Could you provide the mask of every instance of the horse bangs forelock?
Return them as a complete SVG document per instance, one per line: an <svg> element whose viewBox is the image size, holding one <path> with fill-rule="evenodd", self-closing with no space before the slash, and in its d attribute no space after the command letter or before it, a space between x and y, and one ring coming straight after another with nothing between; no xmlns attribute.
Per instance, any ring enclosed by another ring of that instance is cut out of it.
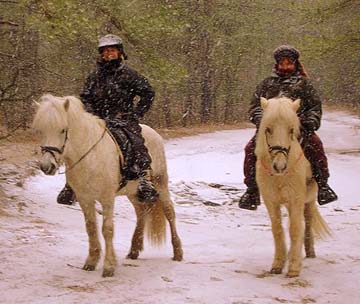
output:
<svg viewBox="0 0 360 304"><path fill-rule="evenodd" d="M288 98L283 97L279 98L276 98L269 100L269 103L264 114L264 119L269 124L273 122L281 122L287 125L293 125L297 129L299 125L299 121L296 113L291 106L292 101Z"/></svg>
<svg viewBox="0 0 360 304"><path fill-rule="evenodd" d="M50 126L54 129L62 129L66 127L66 122L65 111L62 100L58 97L53 96L48 93L40 98L40 104L34 118L33 125L33 129L40 131L47 130Z"/></svg>

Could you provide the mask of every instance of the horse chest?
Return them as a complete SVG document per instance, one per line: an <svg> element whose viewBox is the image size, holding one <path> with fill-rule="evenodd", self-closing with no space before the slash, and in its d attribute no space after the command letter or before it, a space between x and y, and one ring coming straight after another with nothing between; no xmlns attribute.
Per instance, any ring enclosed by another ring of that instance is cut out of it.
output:
<svg viewBox="0 0 360 304"><path fill-rule="evenodd" d="M260 191L273 201L278 201L281 205L289 202L295 194L291 181L287 177L283 176L274 176L264 175L263 177L264 179L260 178L258 181L259 183Z"/></svg>

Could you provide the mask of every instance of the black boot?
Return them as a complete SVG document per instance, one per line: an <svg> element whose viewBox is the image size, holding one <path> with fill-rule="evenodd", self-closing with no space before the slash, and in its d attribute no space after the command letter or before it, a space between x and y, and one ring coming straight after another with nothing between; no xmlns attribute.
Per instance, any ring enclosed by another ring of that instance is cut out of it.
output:
<svg viewBox="0 0 360 304"><path fill-rule="evenodd" d="M260 196L259 191L257 187L248 187L246 191L242 196L239 201L239 208L243 209L252 210L256 210L258 205L260 205Z"/></svg>
<svg viewBox="0 0 360 304"><path fill-rule="evenodd" d="M330 203L337 200L338 198L338 196L336 194L326 182L321 182L323 183L318 183L318 201L319 205L322 205Z"/></svg>
<svg viewBox="0 0 360 304"><path fill-rule="evenodd" d="M71 187L67 184L66 183L63 189L62 189L57 198L57 203L67 205L71 205L76 202L75 201L76 199L75 194Z"/></svg>
<svg viewBox="0 0 360 304"><path fill-rule="evenodd" d="M151 180L151 174L150 170L147 170L142 172L140 177L139 180L139 184L137 190L137 197L140 202L151 203L153 203L158 199L159 195L154 185Z"/></svg>

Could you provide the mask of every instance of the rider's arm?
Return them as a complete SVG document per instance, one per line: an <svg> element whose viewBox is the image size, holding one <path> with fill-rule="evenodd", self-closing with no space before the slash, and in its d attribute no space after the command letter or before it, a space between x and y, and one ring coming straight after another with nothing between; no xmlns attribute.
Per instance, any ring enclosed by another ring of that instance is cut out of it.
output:
<svg viewBox="0 0 360 304"><path fill-rule="evenodd" d="M95 83L93 79L92 74L90 74L85 81L84 87L82 92L80 94L81 99L85 107L86 111L90 113L95 114L93 107L94 94L93 89L94 91L94 83Z"/></svg>
<svg viewBox="0 0 360 304"><path fill-rule="evenodd" d="M259 127L263 112L262 108L261 107L260 97L262 97L264 92L265 83L265 79L257 86L250 103L250 107L248 111L250 122L251 122L256 125L257 129Z"/></svg>
<svg viewBox="0 0 360 304"><path fill-rule="evenodd" d="M134 73L134 77L132 83L132 88L134 91L135 95L139 96L140 98L136 106L134 113L138 118L143 117L145 113L149 110L152 104L155 97L155 93L154 90L146 78L137 73L138 72L133 71Z"/></svg>
<svg viewBox="0 0 360 304"><path fill-rule="evenodd" d="M305 80L304 83L302 98L303 102L303 108L299 116L302 127L304 128L306 132L313 132L319 129L321 123L322 111L322 105L321 100L316 90L313 86L309 80Z"/></svg>

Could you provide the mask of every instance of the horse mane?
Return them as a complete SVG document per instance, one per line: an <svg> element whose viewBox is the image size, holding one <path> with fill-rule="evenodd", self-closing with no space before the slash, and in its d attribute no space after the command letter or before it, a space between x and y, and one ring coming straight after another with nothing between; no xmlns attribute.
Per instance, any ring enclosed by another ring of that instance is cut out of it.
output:
<svg viewBox="0 0 360 304"><path fill-rule="evenodd" d="M81 100L74 96L66 96L62 97L54 96L50 94L46 94L40 97L38 109L34 118L33 124L33 128L37 130L42 130L51 127L55 129L61 129L65 128L68 124L68 119L71 119L73 121L77 121L81 118L82 121L87 120L94 120L99 125L103 127L105 126L105 122L99 118L91 114L86 111L83 104ZM65 109L65 104L68 100L68 110Z"/></svg>
<svg viewBox="0 0 360 304"><path fill-rule="evenodd" d="M292 106L293 102L290 98L286 97L278 97L269 99L265 109L263 109L263 114L257 136L258 138L258 143L265 143L256 145L256 152L260 155L266 152L268 148L265 142L265 132L266 128L275 124L280 124L290 126L294 129L294 136L298 139L300 132L300 122L297 115Z"/></svg>

